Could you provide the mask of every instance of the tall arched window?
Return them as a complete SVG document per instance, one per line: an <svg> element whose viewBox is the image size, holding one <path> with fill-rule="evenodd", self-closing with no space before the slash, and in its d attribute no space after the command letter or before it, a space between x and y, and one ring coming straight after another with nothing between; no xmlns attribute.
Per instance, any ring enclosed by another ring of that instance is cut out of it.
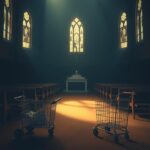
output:
<svg viewBox="0 0 150 150"><path fill-rule="evenodd" d="M143 15L142 4L142 0L137 0L136 9L136 38L137 42L141 42L142 41L144 37L143 30Z"/></svg>
<svg viewBox="0 0 150 150"><path fill-rule="evenodd" d="M123 12L120 19L120 48L127 48L128 46L128 42L127 27L127 14L124 12Z"/></svg>
<svg viewBox="0 0 150 150"><path fill-rule="evenodd" d="M11 40L12 36L12 0L5 0L4 3L4 17L3 32L3 38L7 40Z"/></svg>
<svg viewBox="0 0 150 150"><path fill-rule="evenodd" d="M29 13L30 12L25 11L27 12L24 12L23 16L23 20L22 25L23 25L22 40L22 47L25 48L31 48L31 43L32 45L31 40L31 35L32 37L31 28L32 26L31 17Z"/></svg>
<svg viewBox="0 0 150 150"><path fill-rule="evenodd" d="M70 52L73 53L84 52L84 45L83 47L84 43L84 33L83 26L79 19L77 18L75 18L72 22L70 28Z"/></svg>

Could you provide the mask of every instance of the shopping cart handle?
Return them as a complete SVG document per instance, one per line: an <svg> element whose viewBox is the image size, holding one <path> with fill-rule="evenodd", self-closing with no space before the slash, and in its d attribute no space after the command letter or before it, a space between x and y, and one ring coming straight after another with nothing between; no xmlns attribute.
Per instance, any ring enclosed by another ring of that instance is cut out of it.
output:
<svg viewBox="0 0 150 150"><path fill-rule="evenodd" d="M24 97L25 96L22 95L14 97L14 99L18 100L19 99L23 99Z"/></svg>
<svg viewBox="0 0 150 150"><path fill-rule="evenodd" d="M125 92L127 91L121 93L126 94L133 95L137 94L134 92L129 92L131 91L127 92L129 91Z"/></svg>
<svg viewBox="0 0 150 150"><path fill-rule="evenodd" d="M62 99L62 97L61 97L54 99L51 103L51 104L55 104L56 103Z"/></svg>

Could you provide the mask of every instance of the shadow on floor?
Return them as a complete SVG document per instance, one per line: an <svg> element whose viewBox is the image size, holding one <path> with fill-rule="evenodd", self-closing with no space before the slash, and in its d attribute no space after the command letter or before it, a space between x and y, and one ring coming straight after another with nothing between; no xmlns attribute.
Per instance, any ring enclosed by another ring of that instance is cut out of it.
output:
<svg viewBox="0 0 150 150"><path fill-rule="evenodd" d="M4 150L64 150L63 146L60 141L60 140L55 137L54 137L51 139L47 137L38 137L32 136L30 137L26 137L21 140L17 141L11 141L7 146L2 148Z"/></svg>

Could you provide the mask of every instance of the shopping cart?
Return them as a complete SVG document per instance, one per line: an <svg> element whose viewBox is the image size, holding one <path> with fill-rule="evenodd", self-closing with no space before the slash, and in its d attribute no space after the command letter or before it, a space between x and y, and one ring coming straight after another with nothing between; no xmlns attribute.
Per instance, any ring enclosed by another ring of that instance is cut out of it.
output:
<svg viewBox="0 0 150 150"><path fill-rule="evenodd" d="M52 137L54 132L55 121L55 117L57 102L61 100L61 98L58 98L52 101L48 101L46 102L42 100L37 101L29 99L27 99L23 96L19 96L14 98L18 101L19 101L18 106L20 108L21 112L21 117L20 128L17 128L14 133L15 137L15 139L17 139L21 138L24 134L25 132L30 135L33 134L33 130L36 128L46 128L48 129L48 133L50 137Z"/></svg>
<svg viewBox="0 0 150 150"><path fill-rule="evenodd" d="M97 137L101 137L103 138L104 136L111 135L113 136L113 140L117 143L119 142L119 136L124 135L125 139L128 140L129 140L128 127L128 119L129 111L130 93L128 92L124 92L118 95L114 98L109 99L101 100L96 101L96 117L97 123L95 127L93 129L93 134Z"/></svg>

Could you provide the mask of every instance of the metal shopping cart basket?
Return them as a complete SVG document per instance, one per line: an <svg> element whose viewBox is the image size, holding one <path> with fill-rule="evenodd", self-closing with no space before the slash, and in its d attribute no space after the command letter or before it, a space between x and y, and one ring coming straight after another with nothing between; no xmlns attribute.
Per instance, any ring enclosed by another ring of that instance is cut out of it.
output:
<svg viewBox="0 0 150 150"><path fill-rule="evenodd" d="M19 96L19 97L14 98L19 101L18 106L20 108L21 112L21 119L20 128L16 129L15 132L15 138L19 138L24 135L25 130L28 133L26 134L31 134L33 133L33 129L38 128L47 128L49 136L53 136L54 131L54 127L55 117L57 102L62 99L60 98L58 98L52 101L48 101L46 102L42 100L34 101L36 100L27 99L23 96Z"/></svg>
<svg viewBox="0 0 150 150"><path fill-rule="evenodd" d="M130 98L129 93L126 92L125 94L125 92L119 95L118 95L114 98L109 99L101 100L96 101L96 117L97 123L95 127L93 129L93 133L97 138L98 136L103 138L104 136L111 135L113 136L113 140L117 143L119 142L119 136L124 135L125 139L128 140L129 140L128 127L128 122L129 106Z"/></svg>

